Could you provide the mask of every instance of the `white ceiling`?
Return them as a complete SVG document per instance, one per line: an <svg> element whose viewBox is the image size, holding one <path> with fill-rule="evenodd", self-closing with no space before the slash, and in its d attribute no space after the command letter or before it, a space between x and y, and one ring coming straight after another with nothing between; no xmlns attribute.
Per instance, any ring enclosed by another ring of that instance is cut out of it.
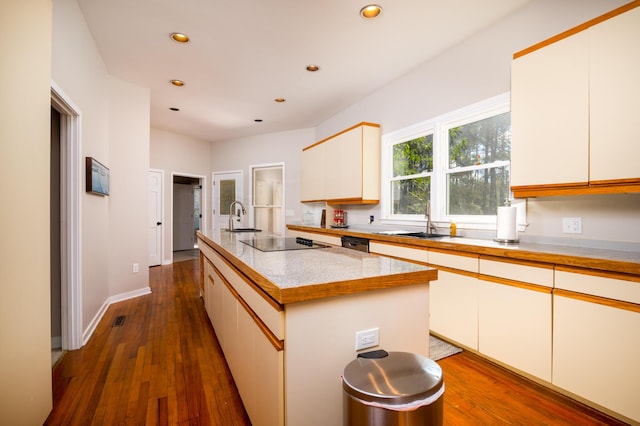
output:
<svg viewBox="0 0 640 426"><path fill-rule="evenodd" d="M383 12L378 19L367 21L359 16L359 10L368 3L361 0L77 0L110 74L151 90L151 126L209 141L214 141L286 130L314 127L362 98L524 5L528 0L379 0ZM169 39L172 32L186 33L192 38L188 44L179 44ZM320 71L311 74L304 68L310 64L320 65ZM175 87L168 83L172 79L184 80L185 86ZM286 103L275 103L277 97L285 97ZM180 112L169 111L169 107L178 107Z"/></svg>

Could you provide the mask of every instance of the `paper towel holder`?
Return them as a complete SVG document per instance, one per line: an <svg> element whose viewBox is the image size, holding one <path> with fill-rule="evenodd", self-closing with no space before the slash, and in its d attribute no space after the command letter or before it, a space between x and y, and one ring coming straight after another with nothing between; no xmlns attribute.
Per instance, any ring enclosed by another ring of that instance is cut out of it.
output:
<svg viewBox="0 0 640 426"><path fill-rule="evenodd" d="M517 244L519 241L517 237L517 222L515 231L516 238L511 239L509 238L494 238L494 241L499 243L506 244ZM504 207L511 207L511 201L509 198L505 198L504 203Z"/></svg>

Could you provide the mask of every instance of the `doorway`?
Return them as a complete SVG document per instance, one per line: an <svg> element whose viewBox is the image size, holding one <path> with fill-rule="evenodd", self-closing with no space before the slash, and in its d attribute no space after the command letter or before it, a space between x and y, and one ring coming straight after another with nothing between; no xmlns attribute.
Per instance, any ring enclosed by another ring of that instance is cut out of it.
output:
<svg viewBox="0 0 640 426"><path fill-rule="evenodd" d="M50 194L52 202L50 207L51 231L51 281L52 347L56 346L63 350L79 349L82 345L81 251L80 238L81 221L80 214L80 204L82 185L80 126L80 111L54 82L51 88L51 185Z"/></svg>
<svg viewBox="0 0 640 426"><path fill-rule="evenodd" d="M203 228L204 223L203 208L203 188L204 176L182 175L174 174L172 180L173 208L172 206L173 219L172 234L173 262L194 258L198 256L197 238L196 233Z"/></svg>

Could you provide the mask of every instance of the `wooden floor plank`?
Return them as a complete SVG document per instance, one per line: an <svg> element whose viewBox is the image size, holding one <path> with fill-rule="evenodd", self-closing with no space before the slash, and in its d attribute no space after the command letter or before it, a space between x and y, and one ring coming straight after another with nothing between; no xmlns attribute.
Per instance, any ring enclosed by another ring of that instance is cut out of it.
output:
<svg viewBox="0 0 640 426"><path fill-rule="evenodd" d="M93 424L153 425L170 424L202 426L229 425L245 426L250 424L225 360L204 308L198 285L199 262L194 260L150 268L151 294L111 305L89 341L82 349L66 353L53 370L54 407L45 425L86 425ZM444 373L446 390L444 397L444 425L611 425L624 424L520 377L467 351L439 361ZM118 316L127 316L121 327L111 326Z"/></svg>

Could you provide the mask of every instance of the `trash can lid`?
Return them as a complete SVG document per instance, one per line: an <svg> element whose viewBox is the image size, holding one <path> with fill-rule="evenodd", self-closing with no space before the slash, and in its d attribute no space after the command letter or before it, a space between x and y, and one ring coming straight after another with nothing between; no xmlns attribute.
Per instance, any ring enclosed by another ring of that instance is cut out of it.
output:
<svg viewBox="0 0 640 426"><path fill-rule="evenodd" d="M381 358L358 358L349 363L345 368L343 376L343 388L346 393L364 401L377 402L389 405L402 405L420 399L425 399L437 393L443 386L442 370L436 362L419 354L403 352L389 352L388 356Z"/></svg>

